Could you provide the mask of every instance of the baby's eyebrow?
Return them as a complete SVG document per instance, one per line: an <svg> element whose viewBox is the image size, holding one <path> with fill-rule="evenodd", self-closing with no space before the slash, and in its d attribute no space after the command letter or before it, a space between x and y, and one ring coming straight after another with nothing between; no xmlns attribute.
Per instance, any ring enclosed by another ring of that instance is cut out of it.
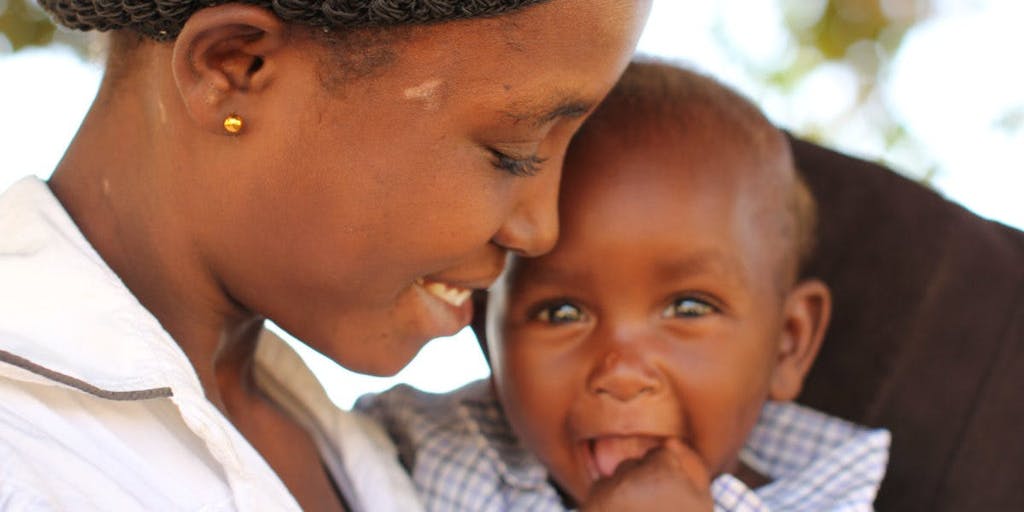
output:
<svg viewBox="0 0 1024 512"><path fill-rule="evenodd" d="M704 274L709 274L728 279L740 284L745 283L745 273L740 262L735 258L716 249L711 249L689 254L682 258L658 262L655 267L656 274L659 278L667 281Z"/></svg>
<svg viewBox="0 0 1024 512"><path fill-rule="evenodd" d="M557 285L586 282L592 280L594 276L593 272L586 270L581 270L577 267L573 267L545 264L543 265L532 265L527 269L522 269L523 272L529 276L529 281L534 284ZM517 272L514 272L509 276L513 282L517 281Z"/></svg>

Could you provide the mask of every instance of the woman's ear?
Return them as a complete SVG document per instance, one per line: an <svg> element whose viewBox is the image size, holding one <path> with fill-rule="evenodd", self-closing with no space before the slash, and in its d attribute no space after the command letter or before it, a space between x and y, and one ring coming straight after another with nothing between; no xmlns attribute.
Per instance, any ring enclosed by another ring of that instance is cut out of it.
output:
<svg viewBox="0 0 1024 512"><path fill-rule="evenodd" d="M283 47L288 27L268 9L237 3L230 3L200 10L189 18L173 45L172 65L175 82L187 112L201 126L213 132L224 133L223 123L227 116L235 114L247 119L252 115L251 109L246 109L246 102L270 84L275 74L275 53Z"/></svg>
<svg viewBox="0 0 1024 512"><path fill-rule="evenodd" d="M769 396L772 400L783 401L794 400L801 391L804 379L815 359L827 329L831 312L831 295L829 289L822 281L815 279L807 279L796 284L787 296L784 308L783 324L778 343L779 351L769 390Z"/></svg>

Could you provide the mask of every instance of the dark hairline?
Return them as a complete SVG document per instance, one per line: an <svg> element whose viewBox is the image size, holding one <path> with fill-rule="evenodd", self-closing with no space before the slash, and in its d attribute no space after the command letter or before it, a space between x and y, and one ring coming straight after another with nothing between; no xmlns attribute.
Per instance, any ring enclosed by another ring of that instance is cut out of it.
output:
<svg viewBox="0 0 1024 512"><path fill-rule="evenodd" d="M267 9L284 22L318 28L352 29L426 25L468 19L497 17L516 12L550 0L410 0L404 7L396 7L388 3L365 0L207 0L201 2L190 0L163 0L159 2L140 2L136 0L112 0L101 2L97 0L39 0L39 4L48 12L58 24L70 29L87 31L94 30L102 32L124 30L134 32L153 40L168 41L176 38L187 21L194 13L204 8L233 3L241 3Z"/></svg>

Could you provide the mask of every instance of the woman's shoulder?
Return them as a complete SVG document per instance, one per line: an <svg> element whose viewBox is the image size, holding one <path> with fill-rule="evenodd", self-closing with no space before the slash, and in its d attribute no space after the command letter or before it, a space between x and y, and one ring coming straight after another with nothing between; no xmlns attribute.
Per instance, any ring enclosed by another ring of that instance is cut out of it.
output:
<svg viewBox="0 0 1024 512"><path fill-rule="evenodd" d="M75 388L0 376L0 503L7 505L15 503L26 505L25 510L119 510L196 508L232 501L231 489L217 470L217 463L198 437L188 435L186 427L175 428L175 405L167 398L134 401L113 400L91 395ZM185 495L179 490L186 487L191 491Z"/></svg>

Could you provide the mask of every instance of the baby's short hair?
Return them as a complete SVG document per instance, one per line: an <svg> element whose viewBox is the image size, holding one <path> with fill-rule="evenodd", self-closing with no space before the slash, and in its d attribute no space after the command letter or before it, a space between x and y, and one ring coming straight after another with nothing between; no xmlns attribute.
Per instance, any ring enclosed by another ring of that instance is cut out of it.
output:
<svg viewBox="0 0 1024 512"><path fill-rule="evenodd" d="M790 241L785 259L791 262L793 279L801 272L815 245L817 213L813 195L795 168L788 139L752 102L715 79L695 71L656 61L634 61L592 117L582 128L578 137L586 137L590 132L612 130L626 139L650 137L652 131L676 133L683 137L700 130L720 130L723 142L731 141L755 153L755 161L765 163L767 170L780 176L787 188L786 215L779 226L783 239Z"/></svg>

